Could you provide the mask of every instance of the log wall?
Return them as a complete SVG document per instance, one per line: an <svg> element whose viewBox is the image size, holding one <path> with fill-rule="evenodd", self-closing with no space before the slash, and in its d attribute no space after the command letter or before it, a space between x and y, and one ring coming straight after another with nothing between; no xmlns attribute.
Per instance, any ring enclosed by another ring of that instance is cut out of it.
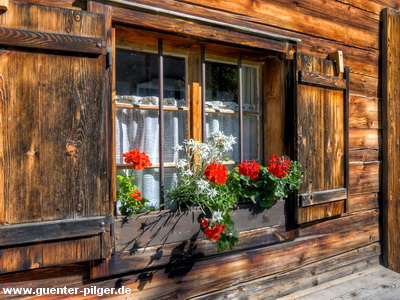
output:
<svg viewBox="0 0 400 300"><path fill-rule="evenodd" d="M381 118L379 114L381 108L380 73L380 11L386 7L399 8L398 0L306 0L302 1L282 0L165 0L156 2L158 7L245 26L301 39L297 46L299 52L323 58L336 51L343 51L345 65L350 66L349 149L350 168L348 212L343 217L296 228L296 240L279 233L286 231L278 226L268 236L258 228L253 229L250 237L243 236L237 250L218 255L213 244L202 239L195 243L189 238L184 242L175 241L162 247L152 245L142 246L121 252L119 257L111 262L84 263L9 274L0 276L0 296L2 287L21 287L21 280L28 287L89 287L94 284L98 287L114 287L123 285L132 289L132 299L218 299L254 297L272 299L362 270L379 263L380 248L379 217L381 162ZM62 0L55 1L37 0L24 0L28 2L77 9L87 9L86 1ZM133 13L121 6L112 8L112 15L119 23L132 23ZM196 26L185 28L168 27L169 31L190 36L195 35ZM136 0L137 3L154 5L155 0ZM148 20L143 19L139 25L145 27ZM259 243L253 242L256 237L265 239Z"/></svg>

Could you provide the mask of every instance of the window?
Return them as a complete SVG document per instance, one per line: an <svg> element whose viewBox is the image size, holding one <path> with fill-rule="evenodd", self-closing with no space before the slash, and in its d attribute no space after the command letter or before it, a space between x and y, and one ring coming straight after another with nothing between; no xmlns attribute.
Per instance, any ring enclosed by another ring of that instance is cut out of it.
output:
<svg viewBox="0 0 400 300"><path fill-rule="evenodd" d="M235 136L237 143L232 153L225 154L231 159L226 162L228 167L247 159L262 161L262 132L261 69L262 63L248 54L248 50L214 44L200 43L174 37L169 37L151 33L143 40L143 34L137 33L137 39L117 41L116 59L115 134L117 174L125 174L129 171L123 161L122 154L130 150L138 148L148 154L153 166L134 173L139 190L157 209L162 202L166 191L172 188L176 179L175 168L176 157L172 148L189 138L200 140L214 131L222 131L226 134ZM163 85L162 94L158 88ZM160 142L165 144L160 149ZM163 97L163 104L159 102ZM159 68L162 60L162 69ZM162 125L158 122L163 119ZM261 56L257 53L256 58Z"/></svg>

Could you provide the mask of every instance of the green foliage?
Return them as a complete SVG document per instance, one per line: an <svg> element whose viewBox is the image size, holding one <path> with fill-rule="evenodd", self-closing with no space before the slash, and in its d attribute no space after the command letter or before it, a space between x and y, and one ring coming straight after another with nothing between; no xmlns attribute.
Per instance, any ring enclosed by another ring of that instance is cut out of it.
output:
<svg viewBox="0 0 400 300"><path fill-rule="evenodd" d="M129 216L135 214L153 211L156 209L152 206L147 205L150 201L144 198L139 201L132 197L131 198L131 193L135 193L138 189L136 185L132 184L135 178L131 176L117 175L117 179L119 183L119 188L117 192L117 197L120 202L120 206L119 209L122 215Z"/></svg>
<svg viewBox="0 0 400 300"><path fill-rule="evenodd" d="M235 168L234 172L230 174L228 182L232 191L244 199L248 199L255 203L257 203L262 207L270 207L276 203L280 199L286 197L295 190L299 188L302 182L303 172L300 171L301 165L296 161L291 161L289 171L284 178L279 178L270 173L267 167L261 166L260 168L260 172L257 179L250 180L249 176L245 176L239 173L237 168Z"/></svg>

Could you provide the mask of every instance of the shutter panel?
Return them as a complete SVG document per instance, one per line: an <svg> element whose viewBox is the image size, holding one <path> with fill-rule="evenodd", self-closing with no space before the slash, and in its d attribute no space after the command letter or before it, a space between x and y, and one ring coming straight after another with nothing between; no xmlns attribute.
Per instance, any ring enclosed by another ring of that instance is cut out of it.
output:
<svg viewBox="0 0 400 300"><path fill-rule="evenodd" d="M295 85L297 118L296 156L303 166L304 176L303 183L298 192L297 222L300 224L339 215L345 211L348 193L348 111L349 70L346 66L344 74L335 74L335 62L297 53L295 57L295 75L296 81Z"/></svg>
<svg viewBox="0 0 400 300"><path fill-rule="evenodd" d="M109 185L107 172L104 80L106 47L104 23L104 15L46 6L10 1L8 8L0 17L0 173L0 273L103 258L109 255L110 230L112 222L108 195ZM3 259L10 256L19 259Z"/></svg>

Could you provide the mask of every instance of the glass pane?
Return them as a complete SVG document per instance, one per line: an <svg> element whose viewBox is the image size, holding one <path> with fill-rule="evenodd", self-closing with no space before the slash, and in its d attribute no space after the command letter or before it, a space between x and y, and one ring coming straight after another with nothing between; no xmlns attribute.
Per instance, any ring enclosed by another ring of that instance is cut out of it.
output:
<svg viewBox="0 0 400 300"><path fill-rule="evenodd" d="M218 131L222 131L227 136L231 135L236 137L236 144L233 145L233 151L224 154L232 160L237 162L239 160L238 135L238 114L228 114L210 113L206 113L206 133L208 138L212 132Z"/></svg>
<svg viewBox="0 0 400 300"><path fill-rule="evenodd" d="M250 159L248 160L254 159L260 161L260 134L259 129L260 131L259 116L257 115L251 115L245 114L243 117L243 156L244 160Z"/></svg>
<svg viewBox="0 0 400 300"><path fill-rule="evenodd" d="M118 49L116 55L116 86L117 100L120 102L126 102L145 105L158 105L158 79L159 73L158 58L157 54ZM186 106L185 62L184 58L170 56L164 55L164 105L171 106Z"/></svg>
<svg viewBox="0 0 400 300"><path fill-rule="evenodd" d="M142 193L142 196L149 200L151 202L147 205L151 205L158 209L160 208L159 201L160 194L159 191L159 168L148 168L143 170L123 169L118 169L117 174L133 176L135 177L134 183ZM165 177L164 181L165 185L165 191L170 190L175 183L176 185L177 176L174 168L165 168ZM161 207L161 209L171 209L175 207ZM117 212L119 215L119 203L117 203Z"/></svg>
<svg viewBox="0 0 400 300"><path fill-rule="evenodd" d="M207 108L216 109L237 109L238 97L238 79L237 66L223 63L215 62L206 62L206 102Z"/></svg>
<svg viewBox="0 0 400 300"><path fill-rule="evenodd" d="M138 148L149 156L151 163L155 164L159 164L159 136L158 111L154 110L124 109L117 109L116 114L116 146L117 164L124 164L122 154L131 150ZM164 127L165 131L164 148L164 162L171 163L175 161L173 147L184 142L182 141L187 138L187 121L188 123L187 111L164 111Z"/></svg>
<svg viewBox="0 0 400 300"><path fill-rule="evenodd" d="M257 69L254 67L245 66L241 69L243 70L242 74L243 86L243 110L252 112L259 111L258 102L258 94Z"/></svg>

